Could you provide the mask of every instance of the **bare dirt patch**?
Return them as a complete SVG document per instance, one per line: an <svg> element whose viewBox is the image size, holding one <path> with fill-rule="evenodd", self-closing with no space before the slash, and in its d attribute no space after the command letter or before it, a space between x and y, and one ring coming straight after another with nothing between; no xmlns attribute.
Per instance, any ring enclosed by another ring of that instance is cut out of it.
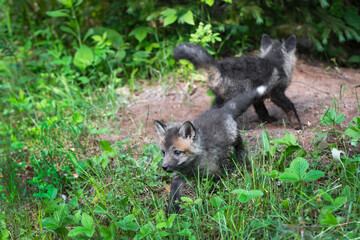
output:
<svg viewBox="0 0 360 240"><path fill-rule="evenodd" d="M333 99L339 99L340 103L340 112L345 114L346 119L345 124L348 124L353 117L359 115L356 94L356 89L360 95L360 88L356 88L360 83L360 70L350 69L339 69L339 71L332 69L325 71L326 66L319 64L315 66L303 61L298 61L294 71L292 83L285 93L295 105L300 118L304 126L304 130L296 131L289 126L285 127L281 124L274 123L261 125L252 106L242 115L243 128L245 129L242 134L244 139L251 145L258 140L264 128L269 132L270 138L278 138L283 136L287 132L292 133L298 136L302 142L305 149L310 149L311 140L317 132L314 130L326 129L326 126L319 128L321 118L326 110L326 106L333 106ZM118 121L113 123L112 129L120 129L118 133L100 136L101 139L106 139L111 142L120 141L127 138L131 138L134 144L139 141L147 143L157 143L157 136L153 124L153 120L161 120L165 122L172 121L180 121L193 120L203 112L210 108L211 98L206 94L207 88L204 83L198 82L195 90L190 90L189 83L182 83L170 84L165 87L159 85L155 86L145 87L128 107L118 114ZM285 113L278 107L271 102L267 100L266 105L271 115L279 119L287 120ZM339 98L340 88L342 84L346 89L341 98Z"/></svg>

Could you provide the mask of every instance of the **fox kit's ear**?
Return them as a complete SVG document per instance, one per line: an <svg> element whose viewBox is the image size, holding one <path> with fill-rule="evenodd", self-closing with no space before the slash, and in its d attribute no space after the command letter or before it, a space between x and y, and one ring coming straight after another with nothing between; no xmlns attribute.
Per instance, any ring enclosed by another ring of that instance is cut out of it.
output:
<svg viewBox="0 0 360 240"><path fill-rule="evenodd" d="M270 45L271 47L272 41L272 40L267 34L263 34L262 36L261 43L261 51L266 51L266 50Z"/></svg>
<svg viewBox="0 0 360 240"><path fill-rule="evenodd" d="M289 52L295 49L296 47L296 37L295 35L291 35L283 44L287 52Z"/></svg>
<svg viewBox="0 0 360 240"><path fill-rule="evenodd" d="M196 136L196 131L194 127L190 121L186 121L180 128L179 130L179 134L181 138L194 140L194 139Z"/></svg>
<svg viewBox="0 0 360 240"><path fill-rule="evenodd" d="M160 139L164 137L165 135L166 129L166 125L159 121L155 120L154 121L155 127L157 132Z"/></svg>

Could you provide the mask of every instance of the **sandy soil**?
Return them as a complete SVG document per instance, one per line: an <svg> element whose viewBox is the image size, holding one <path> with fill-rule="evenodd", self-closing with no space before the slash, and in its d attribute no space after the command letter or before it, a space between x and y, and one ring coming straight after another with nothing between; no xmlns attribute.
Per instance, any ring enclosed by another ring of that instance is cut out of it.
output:
<svg viewBox="0 0 360 240"><path fill-rule="evenodd" d="M293 81L285 93L295 105L300 118L303 124L303 130L297 131L288 126L286 127L282 124L276 123L259 125L259 121L253 107L249 108L242 116L243 126L242 136L250 145L258 140L263 130L266 129L272 139L281 137L287 132L292 133L299 137L305 149L310 148L311 140L319 129L326 129L326 126L319 127L321 118L326 110L326 106L333 106L334 98L340 100L340 112L344 113L346 118L345 127L353 117L359 115L356 97L356 90L360 96L360 70L348 69L332 69L325 71L326 65L306 63L298 59L293 75ZM105 139L111 142L120 141L130 137L135 145L139 141L147 143L157 143L157 136L152 120L173 121L180 121L193 120L210 107L211 98L206 93L207 88L204 82L195 82L195 89L188 84L184 83L169 84L165 87L161 85L146 87L139 93L128 107L118 114L118 121L112 123L111 129L120 129L118 133L100 136L101 139ZM271 102L267 100L266 104L269 114L279 119L287 119L285 113ZM339 97L341 84L346 90Z"/></svg>

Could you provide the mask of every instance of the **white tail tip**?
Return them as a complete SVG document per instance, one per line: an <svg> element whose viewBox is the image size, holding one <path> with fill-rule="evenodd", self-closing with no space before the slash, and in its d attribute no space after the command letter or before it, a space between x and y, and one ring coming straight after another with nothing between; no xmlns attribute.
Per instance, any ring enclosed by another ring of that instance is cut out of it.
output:
<svg viewBox="0 0 360 240"><path fill-rule="evenodd" d="M262 86L259 87L255 90L257 91L259 95L263 95L265 92L267 88L268 87Z"/></svg>

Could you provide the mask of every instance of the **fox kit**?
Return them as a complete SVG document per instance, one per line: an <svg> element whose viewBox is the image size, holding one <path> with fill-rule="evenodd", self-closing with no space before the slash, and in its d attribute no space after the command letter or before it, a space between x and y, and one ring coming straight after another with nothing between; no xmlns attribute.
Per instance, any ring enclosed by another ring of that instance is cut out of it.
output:
<svg viewBox="0 0 360 240"><path fill-rule="evenodd" d="M170 190L170 202L166 213L178 212L179 208L179 203L181 194L181 190L185 183L185 177L190 179L196 176L208 176L218 179L223 174L225 169L231 169L233 162L227 156L230 149L235 146L237 162L248 161L244 156L245 152L240 134L235 119L241 115L253 102L256 98L260 97L267 92L265 86L261 86L254 90L238 94L236 97L229 101L220 108L213 108L203 113L193 122L187 121L183 123L171 123L165 124L159 121L154 121L156 130L159 136L160 142L160 147L163 158L162 168L168 172L174 172Z"/></svg>
<svg viewBox="0 0 360 240"><path fill-rule="evenodd" d="M274 117L270 116L264 104L264 99L269 98L286 113L289 120L295 128L301 128L301 123L293 103L286 97L284 92L290 84L293 70L296 60L295 52L296 48L296 39L295 35L291 35L287 40L282 43L276 40L271 39L268 35L264 34L261 41L261 52L259 56L247 56L226 58L217 62L203 47L189 43L184 43L177 46L174 50L174 55L175 59L188 59L198 69L204 69L208 76L208 85L215 97L213 108L221 107L224 103L235 97L239 93L252 90L261 85L268 85L268 90L266 95L257 99L254 103L255 110L261 121L266 122L273 122L278 120Z"/></svg>

